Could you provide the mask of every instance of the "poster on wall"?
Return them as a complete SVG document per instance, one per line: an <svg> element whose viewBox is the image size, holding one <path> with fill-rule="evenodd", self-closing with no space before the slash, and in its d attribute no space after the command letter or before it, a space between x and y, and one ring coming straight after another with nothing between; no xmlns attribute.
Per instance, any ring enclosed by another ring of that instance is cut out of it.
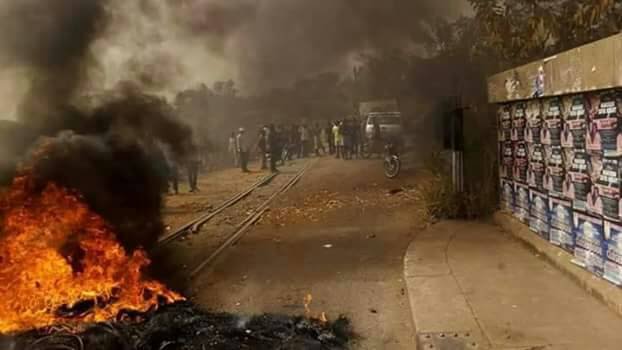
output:
<svg viewBox="0 0 622 350"><path fill-rule="evenodd" d="M526 116L526 105L524 102L520 102L513 105L512 110L512 118L511 141L525 141Z"/></svg>
<svg viewBox="0 0 622 350"><path fill-rule="evenodd" d="M548 241L550 239L549 232L550 227L549 222L550 217L548 196L544 193L533 190L530 190L530 194L529 198L530 202L530 216L529 223L530 229L539 235L539 236Z"/></svg>
<svg viewBox="0 0 622 350"><path fill-rule="evenodd" d="M581 94L581 95L570 96L563 99L566 110L561 140L562 147L583 150L586 148L586 138L590 107L589 106L589 100L585 98L585 96Z"/></svg>
<svg viewBox="0 0 622 350"><path fill-rule="evenodd" d="M544 178L546 167L546 157L545 153L544 146L540 144L534 144L530 146L531 149L529 159L529 165L527 174L529 186L540 191L544 191Z"/></svg>
<svg viewBox="0 0 622 350"><path fill-rule="evenodd" d="M514 143L513 172L513 180L523 183L527 183L528 159L528 148L526 142L523 141Z"/></svg>
<svg viewBox="0 0 622 350"><path fill-rule="evenodd" d="M527 123L525 133L525 141L529 143L540 144L541 142L541 133L543 124L542 117L542 108L540 100L534 100L527 102L526 123Z"/></svg>
<svg viewBox="0 0 622 350"><path fill-rule="evenodd" d="M530 209L529 188L527 185L517 182L515 182L514 187L514 214L517 219L526 224L529 222L529 218L530 214L529 209Z"/></svg>
<svg viewBox="0 0 622 350"><path fill-rule="evenodd" d="M602 219L581 213L575 212L573 218L573 227L575 238L575 243L573 263L586 269L597 275L602 277L604 270L604 257L606 253L606 242L604 236L604 223Z"/></svg>
<svg viewBox="0 0 622 350"><path fill-rule="evenodd" d="M593 115L589 124L586 143L588 150L601 151L605 157L615 157L622 156L622 135L620 126L622 115L620 109L622 106L622 92L619 90L612 90L594 95L593 102L595 107L592 111Z"/></svg>
<svg viewBox="0 0 622 350"><path fill-rule="evenodd" d="M564 189L563 184L566 176L565 153L564 149L560 146L551 146L548 154L544 179L544 187L548 192L552 196L562 197L564 194Z"/></svg>
<svg viewBox="0 0 622 350"><path fill-rule="evenodd" d="M513 212L514 210L515 203L514 186L512 181L504 179L502 179L500 186L501 192L501 205L502 209Z"/></svg>
<svg viewBox="0 0 622 350"><path fill-rule="evenodd" d="M574 153L564 181L564 196L572 201L572 205L575 210L586 211L587 209L587 198L592 186L592 168L591 161L592 157L586 152L582 150L576 150Z"/></svg>
<svg viewBox="0 0 622 350"><path fill-rule="evenodd" d="M573 216L572 204L570 201L551 197L549 200L550 216L551 217L550 224L550 242L555 245L560 247L569 252L574 252Z"/></svg>
<svg viewBox="0 0 622 350"><path fill-rule="evenodd" d="M543 128L541 132L541 140L542 144L554 146L561 146L561 136L563 124L562 107L561 99L556 97L555 98L551 98L545 101L544 106L544 119Z"/></svg>
<svg viewBox="0 0 622 350"><path fill-rule="evenodd" d="M499 107L498 115L499 123L499 133L498 137L500 142L511 141L512 119L512 111L510 105L504 105Z"/></svg>
<svg viewBox="0 0 622 350"><path fill-rule="evenodd" d="M513 176L514 156L513 158L514 148L512 142L508 141L501 145L502 156L501 163L500 176L505 179L511 179Z"/></svg>
<svg viewBox="0 0 622 350"><path fill-rule="evenodd" d="M622 180L620 176L621 171L619 158L604 158L602 161L602 167L600 175L592 187L588 196L587 207L589 212L595 215L603 216L606 219L618 222L621 220L622 216L621 210L622 206L622 199L620 193L620 185Z"/></svg>
<svg viewBox="0 0 622 350"><path fill-rule="evenodd" d="M604 226L606 242L606 253L604 269L604 278L613 283L619 286L622 286L622 226L619 224L606 221Z"/></svg>

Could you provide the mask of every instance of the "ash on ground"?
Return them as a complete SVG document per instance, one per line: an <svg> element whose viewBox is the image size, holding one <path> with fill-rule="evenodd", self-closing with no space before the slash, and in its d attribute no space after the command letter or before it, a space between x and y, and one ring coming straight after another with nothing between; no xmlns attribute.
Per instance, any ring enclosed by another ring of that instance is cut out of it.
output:
<svg viewBox="0 0 622 350"><path fill-rule="evenodd" d="M181 302L161 307L159 310L139 316L143 320L139 322L121 321L95 324L77 333L59 327L25 333L9 338L0 336L0 349L23 350L49 350L53 349L76 350L205 350L209 349L228 350L238 349L327 350L347 349L353 337L349 321L344 318L325 323L307 318L265 314L260 316L246 317L223 313L212 313L201 310L189 302Z"/></svg>

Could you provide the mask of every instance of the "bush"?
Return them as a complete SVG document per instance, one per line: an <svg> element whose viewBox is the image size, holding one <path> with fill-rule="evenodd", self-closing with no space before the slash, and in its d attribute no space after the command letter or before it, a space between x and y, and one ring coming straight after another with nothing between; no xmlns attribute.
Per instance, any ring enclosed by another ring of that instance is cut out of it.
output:
<svg viewBox="0 0 622 350"><path fill-rule="evenodd" d="M443 219L474 219L486 216L492 213L496 207L496 181L494 181L494 170L495 166L494 157L488 168L481 168L480 175L477 181L465 179L465 191L461 193L454 191L447 159L440 153L434 153L424 163L424 167L428 175L426 181L418 186L417 191L420 201L424 204L426 220L433 221ZM481 156L483 165L490 161L487 156ZM468 158L465 154L465 165ZM478 177L468 177L473 179Z"/></svg>

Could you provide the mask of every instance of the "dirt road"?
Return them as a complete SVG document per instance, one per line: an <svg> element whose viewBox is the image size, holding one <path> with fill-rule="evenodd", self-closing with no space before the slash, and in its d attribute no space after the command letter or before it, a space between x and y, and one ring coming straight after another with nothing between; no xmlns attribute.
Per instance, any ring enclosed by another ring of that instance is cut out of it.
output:
<svg viewBox="0 0 622 350"><path fill-rule="evenodd" d="M410 194L409 188L417 182L415 172L407 170L400 179L391 181L383 177L380 160L344 161L322 157L295 188L277 201L262 222L245 235L243 239L221 256L212 267L201 273L192 283L193 300L213 310L241 313L270 313L305 314L304 299L310 294L313 300L308 306L312 316L318 316L323 312L333 320L342 313L350 318L359 337L355 349L414 349L414 333L403 274L403 256L410 242L422 223L419 218L417 204ZM204 231L199 234L209 238L210 232Z"/></svg>

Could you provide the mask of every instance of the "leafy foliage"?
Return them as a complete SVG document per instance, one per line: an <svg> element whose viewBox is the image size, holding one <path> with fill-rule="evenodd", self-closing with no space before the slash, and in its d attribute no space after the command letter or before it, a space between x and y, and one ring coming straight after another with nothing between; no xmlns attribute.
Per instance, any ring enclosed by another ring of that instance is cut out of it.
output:
<svg viewBox="0 0 622 350"><path fill-rule="evenodd" d="M622 14L622 1L618 0L514 0L510 1L488 0L469 0L475 11L475 20L478 42L474 43L478 54L483 55L491 55L510 65L540 57L555 52L562 51L619 32L621 28L620 21Z"/></svg>

